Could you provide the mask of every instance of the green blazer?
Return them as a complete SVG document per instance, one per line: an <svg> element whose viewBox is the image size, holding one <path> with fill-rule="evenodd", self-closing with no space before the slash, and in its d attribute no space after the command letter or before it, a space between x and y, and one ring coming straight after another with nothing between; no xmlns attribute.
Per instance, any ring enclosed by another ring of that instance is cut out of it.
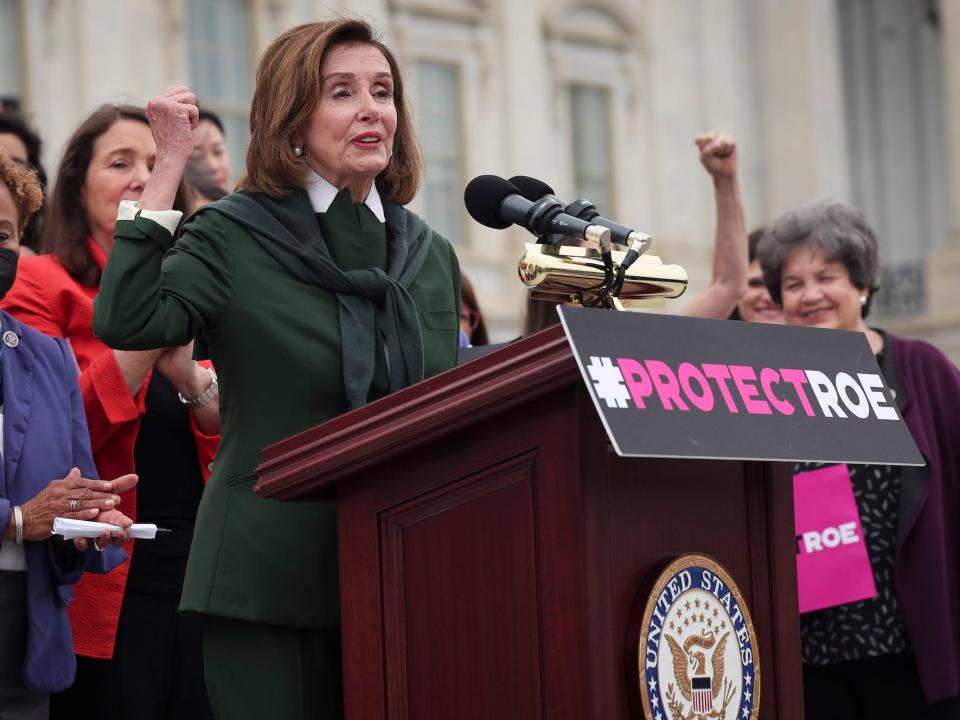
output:
<svg viewBox="0 0 960 720"><path fill-rule="evenodd" d="M204 212L187 223L175 245L165 228L144 217L117 223L115 244L104 272L95 304L94 332L113 348L139 350L185 344L203 331L220 383L221 442L213 471L199 509L181 602L181 610L294 627L323 628L339 623L336 516L334 503L287 503L259 498L252 490L262 447L335 417L349 409L343 386L337 304L333 293L295 279L277 263L245 229L216 212ZM418 275L408 289L417 306L424 347L426 377L455 366L459 324L459 268L454 251L446 240L433 232L430 250ZM386 393L388 387L382 346L378 341L378 361L370 399Z"/></svg>

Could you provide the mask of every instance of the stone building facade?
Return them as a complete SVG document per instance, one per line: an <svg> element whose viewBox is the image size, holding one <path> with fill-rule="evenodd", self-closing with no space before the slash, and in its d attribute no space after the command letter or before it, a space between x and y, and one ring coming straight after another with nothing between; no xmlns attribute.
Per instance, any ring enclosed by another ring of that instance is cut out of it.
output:
<svg viewBox="0 0 960 720"><path fill-rule="evenodd" d="M427 160L427 181L412 207L453 240L476 287L495 340L513 338L520 328L524 296L515 271L525 237L521 230L493 231L474 224L462 208L462 188L472 176L526 174L545 179L562 198L590 197L605 215L653 234L657 255L687 267L693 291L707 283L712 249L713 213L711 183L698 162L692 137L708 128L732 132L739 141L744 198L750 227L766 223L788 208L823 197L852 202L864 208L881 237L885 277L877 323L906 335L928 338L960 362L960 24L960 2L943 0L329 0L0 0L0 94L28 112L46 140L47 168L54 167L60 147L81 118L101 101L144 101L167 85L187 84L226 119L235 168L240 169L255 59L275 35L294 24L338 14L360 15L378 25L405 70Z"/></svg>

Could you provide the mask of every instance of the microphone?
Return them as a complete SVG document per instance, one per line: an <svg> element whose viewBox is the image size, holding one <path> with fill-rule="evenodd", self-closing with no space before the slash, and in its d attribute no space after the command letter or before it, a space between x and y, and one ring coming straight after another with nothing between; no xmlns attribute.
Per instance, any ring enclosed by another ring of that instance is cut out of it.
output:
<svg viewBox="0 0 960 720"><path fill-rule="evenodd" d="M517 187L526 199L533 201L546 195L556 196L555 191L543 181L529 176L517 175L508 180Z"/></svg>
<svg viewBox="0 0 960 720"><path fill-rule="evenodd" d="M584 198L579 198L565 207L564 212L569 215L610 229L612 241L628 246L628 250L620 266L616 286L616 293L623 287L626 271L640 256L648 251L652 245L652 239L649 235L634 230L600 216L594 204ZM527 176L518 175L511 178L509 182L515 185L527 199L533 201L537 198L555 197L553 189L541 180Z"/></svg>
<svg viewBox="0 0 960 720"><path fill-rule="evenodd" d="M554 190L547 184L537 179L526 176L515 176L508 181L512 183L518 188L523 196L534 203L537 199L547 196L556 197ZM551 245L559 244L563 238L554 235L552 236L545 236L538 239L539 243Z"/></svg>
<svg viewBox="0 0 960 720"><path fill-rule="evenodd" d="M604 281L602 285L605 290L621 283L619 278L615 277L610 230L604 227L565 214L559 200L551 195L546 195L532 202L524 197L516 186L501 177L492 175L481 175L470 181L464 190L464 203L471 217L481 224L497 229L504 229L513 224L520 225L541 238L551 234L583 239L599 246L603 265Z"/></svg>
<svg viewBox="0 0 960 720"><path fill-rule="evenodd" d="M612 241L629 246L628 256L635 251L637 255L631 260L629 265L640 255L648 251L652 243L652 239L649 235L634 230L600 216L595 206L588 199L581 198L563 208L565 213L585 221L608 228L611 232ZM553 189L541 180L527 176L518 175L510 178L509 182L516 186L524 197L531 201L535 201L546 196L556 197Z"/></svg>
<svg viewBox="0 0 960 720"><path fill-rule="evenodd" d="M599 245L605 254L610 252L611 234L609 229L563 213L563 204L550 194L537 198L534 202L527 199L515 185L500 177L492 175L480 175L469 182L464 191L464 203L470 216L482 225L496 229L504 229L513 224L520 225L539 237L555 234L586 240Z"/></svg>

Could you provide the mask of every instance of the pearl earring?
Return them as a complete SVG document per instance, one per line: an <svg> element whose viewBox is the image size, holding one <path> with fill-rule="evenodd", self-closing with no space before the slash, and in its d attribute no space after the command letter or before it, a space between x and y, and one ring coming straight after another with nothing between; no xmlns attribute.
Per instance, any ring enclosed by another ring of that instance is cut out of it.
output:
<svg viewBox="0 0 960 720"><path fill-rule="evenodd" d="M298 145L294 145L293 147L293 151L294 153L297 157L301 157L303 154L303 150L302 146Z"/></svg>
<svg viewBox="0 0 960 720"><path fill-rule="evenodd" d="M860 297L860 301L861 305L865 306L869 297L866 295L861 295Z"/></svg>

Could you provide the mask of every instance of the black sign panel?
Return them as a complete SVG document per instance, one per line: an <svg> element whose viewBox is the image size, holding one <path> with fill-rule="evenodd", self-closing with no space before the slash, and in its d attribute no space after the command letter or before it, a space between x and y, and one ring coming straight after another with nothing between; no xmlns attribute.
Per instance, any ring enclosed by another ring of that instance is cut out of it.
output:
<svg viewBox="0 0 960 720"><path fill-rule="evenodd" d="M925 464L898 410L863 333L729 321L722 321L560 306L561 320L589 391L618 455L628 456L686 457L920 465Z"/></svg>

